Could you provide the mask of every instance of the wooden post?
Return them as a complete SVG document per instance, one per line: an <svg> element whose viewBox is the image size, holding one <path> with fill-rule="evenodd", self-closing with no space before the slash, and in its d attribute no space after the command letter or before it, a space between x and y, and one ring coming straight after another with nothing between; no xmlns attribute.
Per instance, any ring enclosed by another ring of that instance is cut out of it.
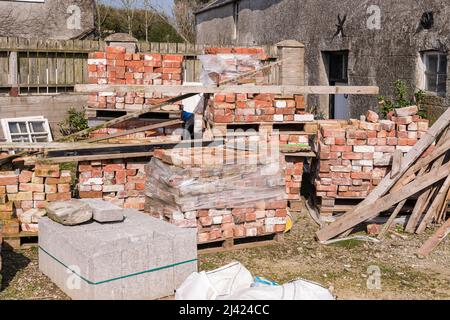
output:
<svg viewBox="0 0 450 320"><path fill-rule="evenodd" d="M18 52L14 51L11 51L9 55L9 65L8 82L11 87L10 90L10 96L15 97L19 96L19 91L18 84L19 86L18 75Z"/></svg>
<svg viewBox="0 0 450 320"><path fill-rule="evenodd" d="M279 79L281 85L290 85L305 86L305 45L297 41L293 40L286 40L288 41L283 41L277 44L279 58L284 61L280 68L280 81Z"/></svg>

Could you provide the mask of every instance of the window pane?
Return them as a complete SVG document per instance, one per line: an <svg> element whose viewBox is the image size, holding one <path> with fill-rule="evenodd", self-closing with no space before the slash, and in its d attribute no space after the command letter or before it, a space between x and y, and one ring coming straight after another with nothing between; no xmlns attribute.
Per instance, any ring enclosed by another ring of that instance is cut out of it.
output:
<svg viewBox="0 0 450 320"><path fill-rule="evenodd" d="M25 122L20 122L19 124L20 128L20 132L24 133L28 133L29 132L27 128L27 126Z"/></svg>
<svg viewBox="0 0 450 320"><path fill-rule="evenodd" d="M26 125L26 123L22 122L10 122L9 124L10 132L13 133L27 133L28 131Z"/></svg>
<svg viewBox="0 0 450 320"><path fill-rule="evenodd" d="M27 135L20 135L18 136L14 136L11 138L12 142L30 142L29 140L29 136Z"/></svg>
<svg viewBox="0 0 450 320"><path fill-rule="evenodd" d="M8 123L9 127L10 134L11 133L20 133L19 126L18 128L18 123L14 122L10 122L12 123Z"/></svg>
<svg viewBox="0 0 450 320"><path fill-rule="evenodd" d="M439 72L443 73L447 73L447 56L445 54L441 54L443 55L440 55Z"/></svg>
<svg viewBox="0 0 450 320"><path fill-rule="evenodd" d="M48 135L33 135L32 138L32 142L48 142Z"/></svg>
<svg viewBox="0 0 450 320"><path fill-rule="evenodd" d="M427 74L426 77L426 90L431 92L435 92L437 91L436 80L436 75L431 74Z"/></svg>
<svg viewBox="0 0 450 320"><path fill-rule="evenodd" d="M46 132L45 128L44 127L44 122L31 122L29 123L30 127L30 132L38 133L42 133Z"/></svg>
<svg viewBox="0 0 450 320"><path fill-rule="evenodd" d="M445 95L446 91L447 81L447 76L445 75L440 75L438 76L437 91L439 93Z"/></svg>
<svg viewBox="0 0 450 320"><path fill-rule="evenodd" d="M426 57L425 62L426 60L426 67L427 71L433 73L437 73L438 60L438 56L434 54L427 54Z"/></svg>

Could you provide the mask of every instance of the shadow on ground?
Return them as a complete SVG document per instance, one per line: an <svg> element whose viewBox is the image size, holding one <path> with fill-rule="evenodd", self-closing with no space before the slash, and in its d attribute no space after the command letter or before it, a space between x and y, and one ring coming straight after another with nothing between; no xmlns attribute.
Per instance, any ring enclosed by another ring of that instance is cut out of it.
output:
<svg viewBox="0 0 450 320"><path fill-rule="evenodd" d="M20 252L13 251L8 248L2 248L2 261L3 265L2 276L3 274L2 282L0 287L2 291L8 287L12 281L20 271L24 269L30 264L31 260Z"/></svg>

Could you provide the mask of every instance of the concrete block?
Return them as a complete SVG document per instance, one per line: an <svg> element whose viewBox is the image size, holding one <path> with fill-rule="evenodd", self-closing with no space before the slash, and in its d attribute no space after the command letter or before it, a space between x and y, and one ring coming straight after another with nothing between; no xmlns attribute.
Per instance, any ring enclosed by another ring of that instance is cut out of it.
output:
<svg viewBox="0 0 450 320"><path fill-rule="evenodd" d="M124 217L124 209L111 203L107 201L94 199L83 199L79 200L86 204L92 209L93 213L93 219L98 222L101 223L118 222L123 221Z"/></svg>
<svg viewBox="0 0 450 320"><path fill-rule="evenodd" d="M134 210L124 210L125 219L122 223L108 224L93 223L70 227L61 225L47 218L41 219L39 225L40 232L39 243L39 269L74 300L110 300L155 299L173 295L177 287L192 273L197 271L197 237L195 229L182 229ZM77 274L73 274L69 269L75 270Z"/></svg>

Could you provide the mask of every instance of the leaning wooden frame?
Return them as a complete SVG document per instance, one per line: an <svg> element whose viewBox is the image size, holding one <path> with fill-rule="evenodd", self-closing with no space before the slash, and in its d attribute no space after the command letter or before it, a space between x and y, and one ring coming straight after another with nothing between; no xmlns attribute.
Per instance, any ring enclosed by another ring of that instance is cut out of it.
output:
<svg viewBox="0 0 450 320"><path fill-rule="evenodd" d="M446 217L450 185L450 164L448 157L450 153L450 134L448 130L450 122L450 110L447 110L429 130L425 136L400 160L396 160L394 168L370 194L365 200L348 212L320 230L316 234L319 241L324 242L344 234L358 225L374 218L394 207L395 209L387 223L384 227L379 237L383 238L407 200L415 195L418 199L412 214L408 222L405 231L412 233L423 233L429 224L433 222L442 223ZM444 235L449 233L448 223L428 242L418 251L422 255L428 255L434 246L439 243ZM429 153L430 147L434 147L433 151Z"/></svg>

